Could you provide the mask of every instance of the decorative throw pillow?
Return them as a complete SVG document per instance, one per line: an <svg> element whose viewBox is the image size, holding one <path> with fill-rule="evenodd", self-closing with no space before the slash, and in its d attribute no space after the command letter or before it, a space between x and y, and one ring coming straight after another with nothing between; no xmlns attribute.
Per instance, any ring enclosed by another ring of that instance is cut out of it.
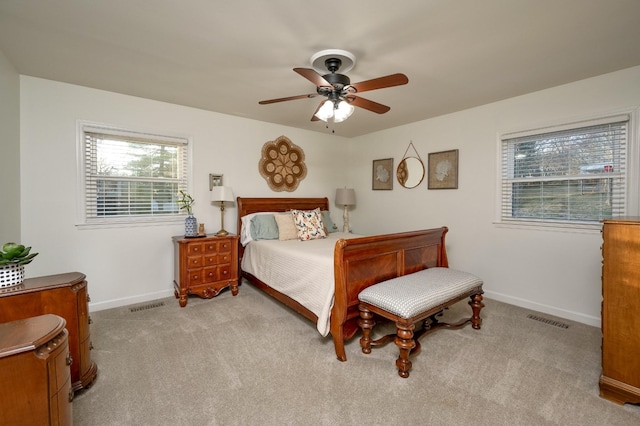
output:
<svg viewBox="0 0 640 426"><path fill-rule="evenodd" d="M323 216L319 208L312 210L293 210L292 213L294 222L297 229L297 238L302 241L325 238L327 236L323 220Z"/></svg>
<svg viewBox="0 0 640 426"><path fill-rule="evenodd" d="M297 231L292 215L289 211L288 213L278 214L274 215L278 228L279 235L278 240L290 240L298 238Z"/></svg>
<svg viewBox="0 0 640 426"><path fill-rule="evenodd" d="M252 218L250 222L251 226L250 227L251 236L253 240L270 239L279 239L279 234L278 227L273 214L266 214L264 215L259 215Z"/></svg>
<svg viewBox="0 0 640 426"><path fill-rule="evenodd" d="M338 230L338 228L333 221L328 210L323 210L322 213L323 215L323 219L325 227L327 233L331 233L339 231Z"/></svg>

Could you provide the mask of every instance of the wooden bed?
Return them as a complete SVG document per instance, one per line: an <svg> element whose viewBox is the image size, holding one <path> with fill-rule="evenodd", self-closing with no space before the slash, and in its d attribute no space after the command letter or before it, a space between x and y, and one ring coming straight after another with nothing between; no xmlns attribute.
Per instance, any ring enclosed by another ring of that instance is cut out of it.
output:
<svg viewBox="0 0 640 426"><path fill-rule="evenodd" d="M334 302L330 319L330 332L332 336L336 354L339 360L346 361L344 341L353 337L358 330L358 293L363 289L379 282L434 266L449 267L445 247L445 237L448 227L432 229L338 240L334 252L334 269L335 291ZM237 197L238 215L238 236L241 231L241 218L248 214L262 212L284 212L292 209L311 210L319 207L322 210L329 210L328 198L247 198ZM242 275L252 284L312 321L317 322L317 316L298 302L279 292L245 271L241 271ZM242 245L238 254L241 260L244 252Z"/></svg>

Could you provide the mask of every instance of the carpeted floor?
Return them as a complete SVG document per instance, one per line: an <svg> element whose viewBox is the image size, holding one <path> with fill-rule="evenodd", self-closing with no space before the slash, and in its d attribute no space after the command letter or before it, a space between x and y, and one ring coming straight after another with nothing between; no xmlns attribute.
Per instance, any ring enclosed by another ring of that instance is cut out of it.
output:
<svg viewBox="0 0 640 426"><path fill-rule="evenodd" d="M620 406L598 397L601 334L599 329L486 299L482 329L438 330L422 339L422 351L413 361L410 378L399 378L394 364L398 348L392 343L363 356L357 338L347 344L347 363L336 360L331 337L322 338L310 322L245 283L235 298L228 291L209 301L192 296L184 309L172 298L144 304L91 313L92 357L99 367L98 378L92 387L77 394L73 403L74 425L354 425L359 424L382 425L636 425L640 424L640 405ZM464 300L445 313L447 317L468 316L470 309Z"/></svg>

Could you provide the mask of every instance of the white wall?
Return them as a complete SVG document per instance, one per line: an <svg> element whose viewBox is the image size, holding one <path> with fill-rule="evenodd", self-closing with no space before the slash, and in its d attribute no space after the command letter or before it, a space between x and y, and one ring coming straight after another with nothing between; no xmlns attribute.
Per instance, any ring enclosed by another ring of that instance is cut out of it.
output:
<svg viewBox="0 0 640 426"><path fill-rule="evenodd" d="M0 220L0 245L11 241L20 242L20 152L19 117L19 75L0 50L0 147L1 151L0 160L0 209L1 213Z"/></svg>
<svg viewBox="0 0 640 426"><path fill-rule="evenodd" d="M354 231L368 234L427 228L445 225L449 227L447 248L451 267L462 269L483 277L485 296L597 326L600 322L601 284L601 236L599 231L567 232L497 227L493 222L496 218L496 200L499 195L496 189L498 135L507 131L522 130L615 112L640 105L640 66L618 72L400 127L357 138L350 143L352 163L349 182L356 189L357 206L351 213L351 221ZM372 191L371 186L372 160L393 157L396 167L411 140L425 163L430 152L459 149L459 188L455 190L428 190L426 180L415 189L404 189L395 181L393 191ZM634 210L638 213L637 194L634 194Z"/></svg>
<svg viewBox="0 0 640 426"><path fill-rule="evenodd" d="M77 120L84 120L144 131L191 136L193 140L193 178L194 214L210 233L220 228L220 209L209 202L208 173L223 173L225 185L231 186L236 196L276 196L285 197L334 196L335 188L345 186L346 171L346 140L341 137L280 126L164 103L25 76L20 76L20 84L22 171L21 191L23 199L22 220L22 239L40 253L25 271L29 277L74 271L87 274L93 310L144 301L172 295L173 266L171 236L184 234L184 224L100 229L79 229L77 211ZM257 170L263 144L284 134L304 150L309 173L294 193L271 191ZM225 208L225 229L236 230L236 205Z"/></svg>
<svg viewBox="0 0 640 426"><path fill-rule="evenodd" d="M29 277L78 270L88 275L93 310L172 295L172 253L170 237L184 233L181 225L80 231L76 226L76 120L81 119L142 130L192 136L194 143L194 213L210 232L219 226L219 211L208 202L208 172L223 173L225 182L240 196L332 196L336 188L345 185L356 188L357 206L350 214L354 232L366 234L392 232L445 225L449 227L447 247L451 266L482 276L487 297L599 326L601 293L601 237L598 231L565 232L497 227L494 223L496 211L497 138L501 133L605 114L640 105L640 66L567 85L352 139L316 133L29 77L21 77L20 93L21 151L22 241L34 246L41 253L26 271ZM401 187L395 181L393 191L372 191L371 186L372 160L392 157L397 165L411 140L425 162L430 152L460 149L459 190L427 190L426 181L412 191ZM309 174L294 193L272 193L256 169L262 144L283 134L305 150ZM225 228L235 230L235 208L227 208ZM335 209L334 220L341 225L340 209Z"/></svg>

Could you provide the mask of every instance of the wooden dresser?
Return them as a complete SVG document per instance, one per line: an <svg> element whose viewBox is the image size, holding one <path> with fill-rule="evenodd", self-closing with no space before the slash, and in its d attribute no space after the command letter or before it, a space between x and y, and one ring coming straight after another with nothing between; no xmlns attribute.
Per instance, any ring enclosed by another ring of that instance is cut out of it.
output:
<svg viewBox="0 0 640 426"><path fill-rule="evenodd" d="M233 295L237 295L239 278L238 271L238 251L239 237L234 235L219 237L210 235L200 238L187 238L179 236L173 238L175 258L174 275L174 293L181 307L187 306L187 296L191 294L206 298L216 297L223 289L230 287Z"/></svg>
<svg viewBox="0 0 640 426"><path fill-rule="evenodd" d="M0 324L0 400L3 407L0 411L0 425L72 425L72 406L73 392L70 379L70 365L73 361L68 346L68 334L65 328L65 320L58 316L49 314Z"/></svg>
<svg viewBox="0 0 640 426"><path fill-rule="evenodd" d="M628 403L640 403L640 314L638 310L640 303L640 217L628 217L603 221L603 238L602 253L603 257L602 280L602 374L600 378L600 396L619 404Z"/></svg>
<svg viewBox="0 0 640 426"><path fill-rule="evenodd" d="M71 374L72 388L76 391L89 386L97 376L97 366L91 359L90 353L91 347L88 307L89 297L87 291L87 282L84 274L76 272L26 279L20 285L0 290L0 323L46 314L55 314L64 318L69 335L69 347L74 361L71 367Z"/></svg>

